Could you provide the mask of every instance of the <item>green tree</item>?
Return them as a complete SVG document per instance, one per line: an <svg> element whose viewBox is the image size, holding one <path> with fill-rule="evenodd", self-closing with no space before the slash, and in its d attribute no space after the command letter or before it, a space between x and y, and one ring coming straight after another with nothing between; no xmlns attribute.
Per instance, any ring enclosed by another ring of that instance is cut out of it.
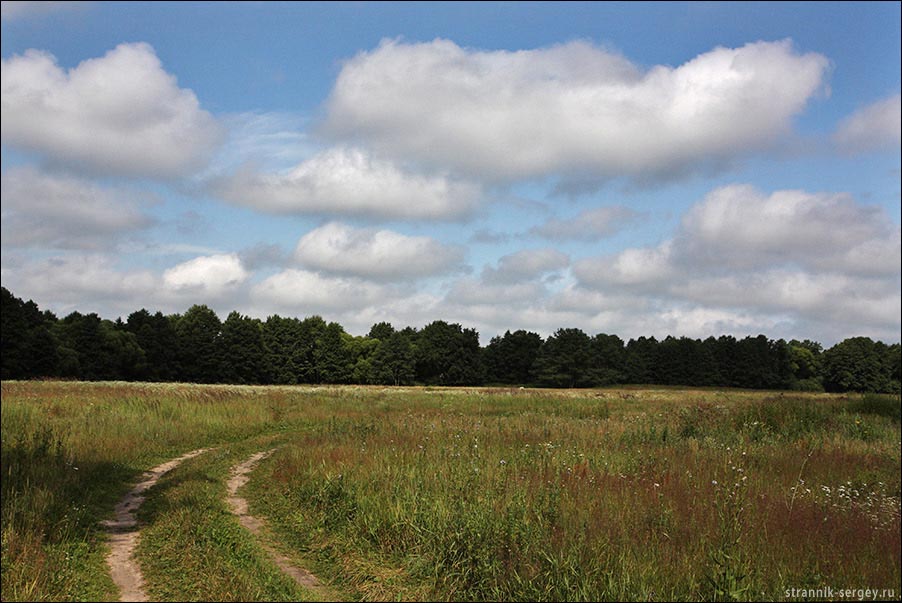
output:
<svg viewBox="0 0 902 603"><path fill-rule="evenodd" d="M257 384L267 382L266 365L266 355L263 340L263 331L261 322L233 311L223 323L218 344L221 356L219 381L231 383L248 384Z"/></svg>
<svg viewBox="0 0 902 603"><path fill-rule="evenodd" d="M145 362L145 356L134 335L123 328L119 328L109 320L103 320L95 313L84 315L78 312L72 312L56 325L56 334L60 344L60 356L65 359L63 366L65 375L91 381L102 380L133 380L138 378Z"/></svg>
<svg viewBox="0 0 902 603"><path fill-rule="evenodd" d="M626 382L636 384L652 384L656 383L654 368L656 364L658 349L658 341L653 337L647 338L643 336L636 339L632 339L627 343L625 364Z"/></svg>
<svg viewBox="0 0 902 603"><path fill-rule="evenodd" d="M536 333L523 330L518 330L512 333L507 330L504 335L493 337L483 352L483 359L487 380L492 383L515 384L525 385L535 382L532 368L543 343L541 336Z"/></svg>
<svg viewBox="0 0 902 603"><path fill-rule="evenodd" d="M299 366L298 383L320 383L324 381L318 362L319 353L317 347L327 327L325 320L317 315L303 319L299 324L296 356L299 360Z"/></svg>
<svg viewBox="0 0 902 603"><path fill-rule="evenodd" d="M592 353L591 338L581 330L576 328L557 329L558 330L545 341L536 359L533 370L539 383L554 387L585 387L591 385L590 368Z"/></svg>
<svg viewBox="0 0 902 603"><path fill-rule="evenodd" d="M823 354L824 386L829 391L892 392L892 365L886 361L888 356L887 345L880 343L876 343L868 337L852 337L838 343Z"/></svg>
<svg viewBox="0 0 902 603"><path fill-rule="evenodd" d="M350 382L353 368L351 351L346 344L347 335L341 325L336 322L330 322L320 333L315 342L314 361L320 382L337 384Z"/></svg>
<svg viewBox="0 0 902 603"><path fill-rule="evenodd" d="M138 344L144 352L145 360L139 371L138 379L156 381L171 381L178 377L178 338L174 327L175 320L165 316L160 312L152 314L144 308L129 315L125 324L125 329L134 335Z"/></svg>
<svg viewBox="0 0 902 603"><path fill-rule="evenodd" d="M267 382L279 384L298 384L305 362L305 349L302 343L303 332L300 320L293 318L284 318L274 314L266 319L262 326L262 338L264 350L264 364L267 378Z"/></svg>
<svg viewBox="0 0 902 603"><path fill-rule="evenodd" d="M594 385L610 385L626 382L626 362L627 356L623 341L618 336L599 333L591 340L590 379Z"/></svg>
<svg viewBox="0 0 902 603"><path fill-rule="evenodd" d="M42 313L36 304L30 300L26 302L14 296L10 291L3 287L0 293L0 320L3 324L0 328L0 358L2 365L0 372L1 379L16 379L58 375L60 361L57 349L58 345L52 333L57 318L49 312Z"/></svg>
<svg viewBox="0 0 902 603"><path fill-rule="evenodd" d="M416 374L419 381L429 384L454 385L469 385L481 382L482 378L478 333L473 329L464 329L458 323L451 324L439 320L426 325L417 335L416 350Z"/></svg>
<svg viewBox="0 0 902 603"><path fill-rule="evenodd" d="M221 358L219 344L222 323L214 311L205 305L193 305L185 314L178 318L175 327L178 342L179 378L183 381L203 383L213 383L219 381Z"/></svg>
<svg viewBox="0 0 902 603"><path fill-rule="evenodd" d="M413 384L415 377L415 362L414 347L412 341L413 336L410 331L393 332L386 340L380 340L372 358L373 380L377 383L394 385L396 386Z"/></svg>
<svg viewBox="0 0 902 603"><path fill-rule="evenodd" d="M793 340L788 343L788 348L790 363L790 369L792 373L792 388L807 391L823 391L822 366L822 348L819 344L807 340L803 342Z"/></svg>
<svg viewBox="0 0 902 603"><path fill-rule="evenodd" d="M394 327L388 322L381 322L373 324L367 336L372 339L377 339L381 341L387 340L395 331Z"/></svg>

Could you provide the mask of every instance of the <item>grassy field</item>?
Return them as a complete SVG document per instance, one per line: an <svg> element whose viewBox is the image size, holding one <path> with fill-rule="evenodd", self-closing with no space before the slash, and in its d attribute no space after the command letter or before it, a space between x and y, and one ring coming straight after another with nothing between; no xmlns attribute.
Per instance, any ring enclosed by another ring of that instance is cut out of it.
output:
<svg viewBox="0 0 902 603"><path fill-rule="evenodd" d="M213 447L163 478L138 514L145 527L137 554L152 598L163 600L282 600L311 598L283 577L224 507L227 468L256 451L279 447L252 475L245 492L253 513L268 520L273 543L286 555L318 574L340 598L370 600L689 600L783 599L791 589L893 589L876 597L898 599L900 592L900 402L898 397L639 388L579 391L334 387L330 388L3 382L2 387L2 600L99 600L118 596L104 564L104 535L98 525L141 471L194 448Z"/></svg>

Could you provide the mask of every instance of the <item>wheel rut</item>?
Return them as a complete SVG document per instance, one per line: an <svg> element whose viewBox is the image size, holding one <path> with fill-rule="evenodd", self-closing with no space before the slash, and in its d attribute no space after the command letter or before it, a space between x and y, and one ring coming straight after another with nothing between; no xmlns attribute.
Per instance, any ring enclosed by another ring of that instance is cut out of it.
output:
<svg viewBox="0 0 902 603"><path fill-rule="evenodd" d="M141 571L133 556L140 536L140 531L135 514L145 499L145 492L155 485L160 478L186 460L193 458L209 450L205 448L192 451L155 467L143 474L143 480L124 496L114 509L115 518L101 522L109 535L110 551L107 556L107 562L113 581L119 589L121 601L148 601Z"/></svg>
<svg viewBox="0 0 902 603"><path fill-rule="evenodd" d="M258 541L281 571L290 577L299 585L314 592L328 600L331 594L319 579L309 571L293 564L288 558L277 551L270 545L260 538L265 527L265 521L249 513L247 500L237 495L237 491L249 481L249 475L260 462L275 452L276 448L256 453L244 461L232 467L227 485L228 495L227 502L231 510L238 518L241 525L258 537Z"/></svg>

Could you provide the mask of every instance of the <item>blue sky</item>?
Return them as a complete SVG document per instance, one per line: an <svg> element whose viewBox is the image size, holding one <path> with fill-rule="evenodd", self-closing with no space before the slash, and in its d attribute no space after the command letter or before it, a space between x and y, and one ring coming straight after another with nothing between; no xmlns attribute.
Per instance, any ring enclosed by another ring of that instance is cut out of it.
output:
<svg viewBox="0 0 902 603"><path fill-rule="evenodd" d="M11 291L63 315L75 309L114 318L142 307L179 313L195 302L257 316L319 314L361 335L377 320L418 327L439 318L478 328L483 339L520 327L548 334L561 327L636 336L752 334L833 342L857 334L898 342L900 335L900 3L165 3L2 2L2 282Z"/></svg>

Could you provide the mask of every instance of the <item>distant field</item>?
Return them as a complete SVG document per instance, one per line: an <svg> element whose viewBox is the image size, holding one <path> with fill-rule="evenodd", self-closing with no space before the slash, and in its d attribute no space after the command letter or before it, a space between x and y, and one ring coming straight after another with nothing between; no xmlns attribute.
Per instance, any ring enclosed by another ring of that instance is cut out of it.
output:
<svg viewBox="0 0 902 603"><path fill-rule="evenodd" d="M104 561L107 535L98 526L142 471L195 448L212 448L163 477L138 514L144 526L137 556L152 600L280 600L317 598L283 577L251 535L229 514L224 503L229 468L254 452L275 449L252 473L243 491L252 513L267 520L273 545L298 564L315 571L337 597L354 600L775 600L824 589L877 589L876 599L900 598L900 473L900 404L899 397L676 389L533 390L353 387L272 387L60 382L2 382L2 600L101 600L119 597Z"/></svg>

